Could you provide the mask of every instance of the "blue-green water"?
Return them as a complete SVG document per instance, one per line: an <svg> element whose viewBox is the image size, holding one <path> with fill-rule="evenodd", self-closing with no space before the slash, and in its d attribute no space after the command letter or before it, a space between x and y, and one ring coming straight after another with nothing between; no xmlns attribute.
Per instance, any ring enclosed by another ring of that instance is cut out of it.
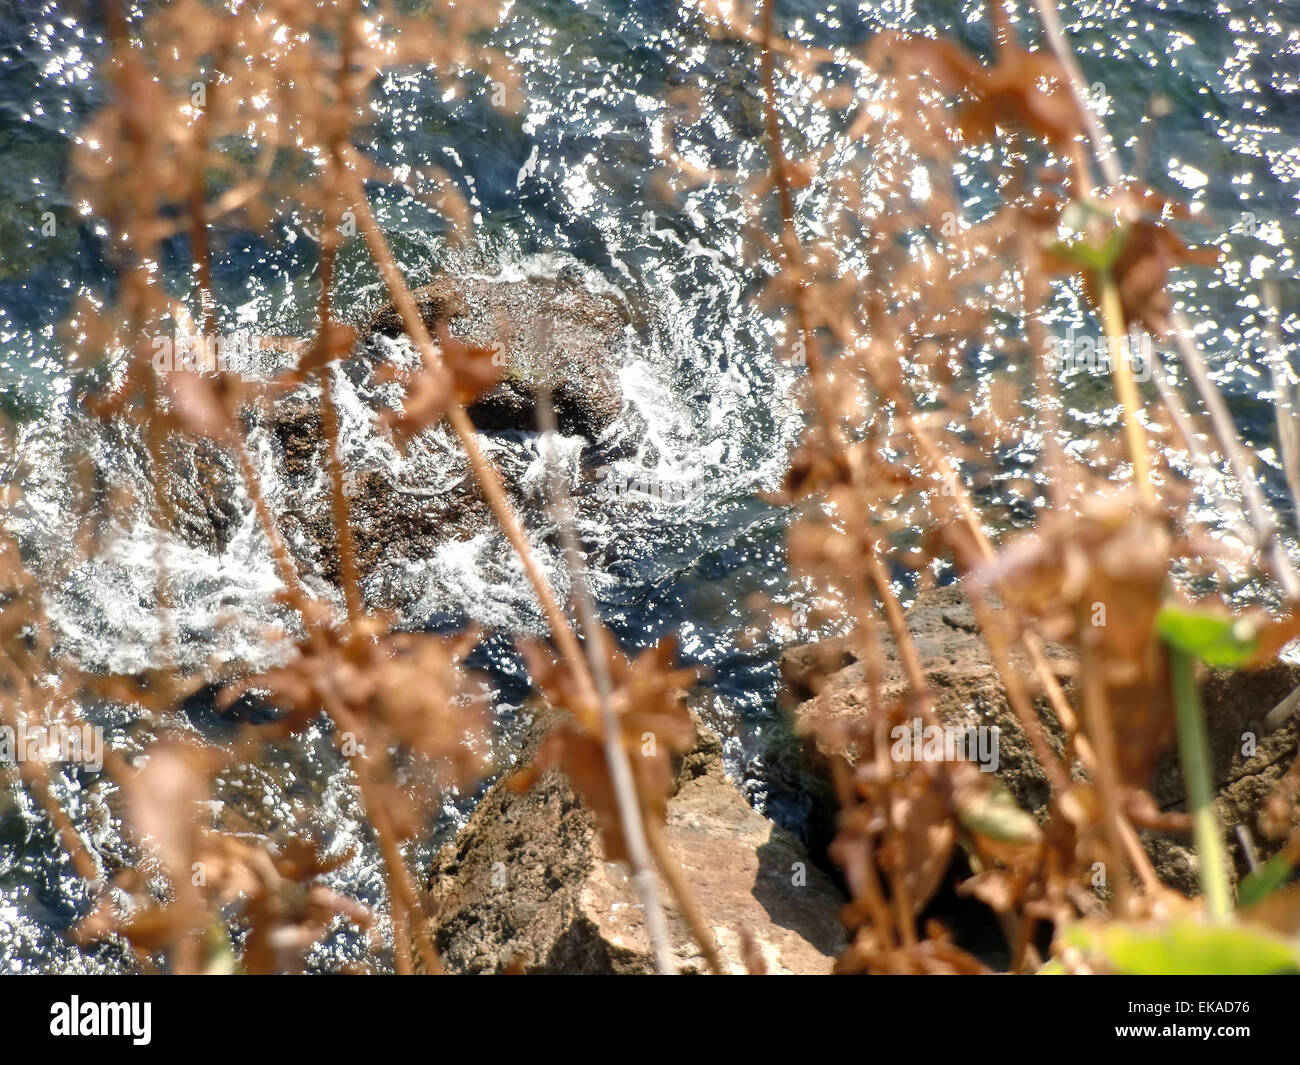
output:
<svg viewBox="0 0 1300 1065"><path fill-rule="evenodd" d="M474 209L485 269L544 273L577 263L646 309L655 327L625 368L627 464L669 484L705 485L681 503L590 526L601 610L622 641L635 648L675 631L688 661L705 666L734 719L728 754L754 801L797 828L801 802L765 774L764 737L775 719L776 659L785 632L761 631L756 645L742 640L752 593L792 601L782 545L784 518L757 497L776 484L799 425L787 370L773 357L775 322L753 299L762 272L740 264L741 221L726 190L704 187L671 204L653 186L658 125L675 86L698 86L705 107L688 135L709 164L723 169L762 165L753 53L711 39L691 11L670 3L539 2L517 3L496 41L519 67L526 99L517 118L495 113L484 90L449 101L429 74L383 80L370 150L384 163L436 163L453 175ZM1076 3L1060 8L1087 79L1096 89L1126 165L1154 186L1202 208L1198 239L1226 237L1227 255L1217 267L1177 278L1174 286L1245 437L1257 453L1283 520L1292 522L1275 456L1258 284L1277 283L1288 349L1298 333L1295 248L1300 235L1300 4ZM103 48L99 29L79 5L0 0L0 406L26 424L32 448L57 431L70 379L57 326L78 291L107 284L99 223L81 215L67 183L68 149L100 96L92 64ZM11 810L0 834L0 963L22 968L94 966L56 937L82 904L33 814ZM224 225L217 233L216 290L221 332L253 324L264 333L302 333L316 260L301 217L286 211L269 238ZM92 665L129 669L147 664L154 633L139 621L151 555L125 552L50 592L69 647ZM989 45L981 3L778 4L786 33L829 46L853 46L883 27L943 32L980 51ZM522 584L505 572L484 581L500 542L487 538L420 571L430 590L408 621L417 624L468 614L508 629L536 624ZM224 557L181 552L175 561L184 601L200 614L214 598L239 605L254 632L265 618L270 566L249 543ZM395 190L375 187L375 207L409 274L417 280L454 263L433 213ZM357 319L382 298L359 243L345 247L336 302ZM29 544L57 539L57 487L38 477L31 494L52 504L22 530ZM506 706L517 696L516 663L500 639L484 652ZM366 899L378 894L374 855L344 871L340 886ZM1156 96L1170 102L1138 164L1141 122ZM256 656L238 631L217 649L226 657ZM1083 322L1077 299L1060 294L1060 325ZM1083 424L1113 423L1114 411L1080 410ZM167 257L186 262L183 238L175 238ZM1018 27L1035 38L1023 3Z"/></svg>

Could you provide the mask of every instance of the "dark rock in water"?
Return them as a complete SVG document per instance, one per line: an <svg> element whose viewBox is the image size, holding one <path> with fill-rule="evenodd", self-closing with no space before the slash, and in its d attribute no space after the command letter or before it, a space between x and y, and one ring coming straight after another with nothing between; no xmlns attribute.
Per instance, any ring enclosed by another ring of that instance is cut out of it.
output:
<svg viewBox="0 0 1300 1065"><path fill-rule="evenodd" d="M162 470L157 471L142 427L125 419L82 419L78 413L67 426L64 459L84 474L80 488L92 490L83 502L107 508L112 492L135 489L135 499L144 507L158 502L181 540L218 554L225 549L242 518L237 491L239 479L235 461L221 448L206 438L172 435L163 443L165 460ZM91 457L93 465L83 465Z"/></svg>
<svg viewBox="0 0 1300 1065"><path fill-rule="evenodd" d="M469 537L493 521L490 511L468 474L439 494L427 495L397 483L389 470L365 468L348 472L349 512L360 575L368 578L385 560L429 558L440 544ZM280 450L284 485L291 503L276 516L288 543L305 570L337 583L339 579L340 552L328 492L319 491L320 479L326 475L326 454L318 398L302 390L277 400L265 421ZM518 487L507 481L505 485L515 504L519 505Z"/></svg>
<svg viewBox="0 0 1300 1065"><path fill-rule="evenodd" d="M460 339L499 350L507 360L506 378L469 410L480 430L534 430L539 389L550 388L561 432L594 440L622 410L616 362L629 319L617 300L590 292L572 279L481 280L444 277L415 292L422 315L432 329L442 322ZM375 465L348 469L348 500L361 577L367 578L391 561L428 559L441 544L469 538L494 522L461 453L443 452L436 456L420 454L404 475L414 483L398 484L393 472ZM313 387L305 386L243 411L244 431L267 430L283 491L275 509L279 527L304 572L338 582L340 555L326 482L327 457L319 395ZM229 454L205 441L176 440L177 460L164 477L177 530L188 542L216 551L224 550L243 517L242 480ZM374 314L355 353L342 367L359 394L373 397L381 351L369 340L402 332L398 313L390 304ZM515 481L531 460L520 448L510 444L520 461L497 462L513 505L524 505L523 487ZM378 593L388 601L411 592L389 589ZM138 443L142 467L151 464Z"/></svg>
<svg viewBox="0 0 1300 1065"><path fill-rule="evenodd" d="M489 789L458 838L438 854L430 875L431 930L445 965L453 972L641 973L654 971L653 956L639 901L622 867L604 860L593 819L559 770L550 770L527 793L514 792L508 777ZM718 738L701 728L701 742L682 762L676 796L669 802L666 835L696 901L712 929L726 969L743 972L741 933L750 934L770 973L827 973L846 940L837 915L843 899L828 878L812 864L796 838L754 811L724 774ZM677 965L685 971L702 972L706 968L663 880L659 881ZM527 763L558 714L543 709L534 721L521 758Z"/></svg>
<svg viewBox="0 0 1300 1065"><path fill-rule="evenodd" d="M204 438L171 440L170 449L175 457L163 481L169 492L173 512L181 533L189 542L200 544L214 551L224 550L240 521L241 516L234 487L237 482L235 463L219 447ZM214 491L197 491L197 486L215 486Z"/></svg>
<svg viewBox="0 0 1300 1065"><path fill-rule="evenodd" d="M494 521L468 470L454 469L455 457L445 456L439 460L452 468L445 491L427 492L422 485L399 485L390 471L375 466L347 470L349 512L360 574L369 577L384 560L428 558L440 544L467 538ZM266 430L281 495L274 512L277 525L304 574L313 574L335 583L339 580L340 551L331 509L326 449L319 393L305 386L275 398L269 405L244 409L244 431ZM171 461L158 479L176 533L188 543L218 554L225 550L245 517L244 481L232 457L208 440L176 437L167 442ZM122 444L143 471L154 467L138 434L121 433ZM518 486L507 477L503 485L515 506L522 504Z"/></svg>
<svg viewBox="0 0 1300 1065"><path fill-rule="evenodd" d="M550 389L560 432L593 440L617 417L623 403L617 377L617 353L630 319L621 305L611 297L592 293L573 281L540 278L507 281L444 277L414 292L420 312L431 333L443 322L456 339L494 349L506 359L505 379L468 410L475 425L484 431L536 429L538 394L543 389ZM364 336L396 336L405 332L397 307L389 303L374 313Z"/></svg>
<svg viewBox="0 0 1300 1065"><path fill-rule="evenodd" d="M254 692L243 692L228 708L218 710L218 700L227 683L222 679L205 685L185 698L178 708L198 730L211 738L225 739L234 734L241 724L265 724L276 720L282 715L273 704Z"/></svg>
<svg viewBox="0 0 1300 1065"><path fill-rule="evenodd" d="M627 319L616 300L590 293L575 281L538 279L512 281L442 278L415 292L422 315L432 330L442 321L458 339L502 350L507 360L507 378L468 411L482 431L535 429L537 389L545 385L551 389L560 431L593 439L620 413L622 401L617 382L617 356ZM462 458L444 455L437 475L442 487L434 493L421 484L398 484L388 469L364 468L349 471L349 504L360 575L366 579L392 560L429 558L441 544L470 537L495 522ZM306 389L278 398L263 418L279 448L290 504L278 515L290 546L308 571L337 582L340 555L327 493L318 491L327 464L319 400ZM353 381L363 385L371 373L374 347L363 342L403 331L396 310L390 304L373 314L358 355L345 367ZM504 487L517 509L524 504L522 486L506 475Z"/></svg>
<svg viewBox="0 0 1300 1065"><path fill-rule="evenodd" d="M959 587L953 586L923 595L906 617L941 720L960 725L997 725L1000 729L998 777L1023 808L1040 820L1044 819L1051 789L1011 708L972 611ZM1295 759L1300 726L1294 716L1273 733L1266 729L1263 718L1300 684L1300 667L1278 663L1250 672L1210 672L1201 680L1218 796L1217 807L1226 831L1241 823L1251 830L1263 858L1274 849L1255 828L1263 798ZM788 649L781 666L787 685L786 700L798 727L807 728L818 719L850 721L864 716L868 702L864 664L854 659L850 644L839 639ZM1198 892L1196 857L1189 840L1152 836L1145 841L1157 873L1167 883L1191 895ZM1163 811L1185 810L1186 797L1175 743L1171 745L1156 765L1149 789ZM881 698L895 698L907 688L893 639L884 638L881 644L884 671ZM1034 700L1048 740L1059 753L1064 737L1044 695ZM1048 646L1045 651L1068 693L1073 662L1065 648ZM853 753L823 748L821 740L807 741L807 764L824 770L827 757ZM828 832L835 810L825 807L817 812ZM1239 850L1230 835L1229 846L1243 871ZM1027 673L1027 662L1013 657L1013 665Z"/></svg>
<svg viewBox="0 0 1300 1065"><path fill-rule="evenodd" d="M310 478L323 468L323 422L319 400L302 392L296 392L276 401L271 410L267 423L281 450L284 474L291 479Z"/></svg>

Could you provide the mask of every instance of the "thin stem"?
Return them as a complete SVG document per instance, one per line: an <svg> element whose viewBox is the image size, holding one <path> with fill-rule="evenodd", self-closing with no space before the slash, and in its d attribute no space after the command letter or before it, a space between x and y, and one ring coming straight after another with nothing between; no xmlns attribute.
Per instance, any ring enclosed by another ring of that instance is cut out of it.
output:
<svg viewBox="0 0 1300 1065"><path fill-rule="evenodd" d="M1103 328L1107 338L1113 384L1122 408L1126 439L1133 468L1133 477L1143 503L1149 506L1155 503L1145 432L1137 416L1141 401L1127 353L1123 314L1117 286L1113 278L1108 273L1102 278L1101 299L1101 313Z"/></svg>
<svg viewBox="0 0 1300 1065"><path fill-rule="evenodd" d="M1210 378L1192 337L1190 324L1176 311L1172 318L1174 343L1189 377L1201 398L1222 451L1242 490L1243 501L1250 513L1258 550L1269 559L1275 576L1289 599L1293 601L1300 599L1300 577L1283 550L1279 528L1272 512L1265 502L1253 469L1253 463L1241 442L1222 395Z"/></svg>
<svg viewBox="0 0 1300 1065"><path fill-rule="evenodd" d="M656 858L661 871L668 882L697 943L711 971L722 976L723 971L713 936L703 915L691 894L689 887L672 851L662 828L652 820L646 824L648 843Z"/></svg>
<svg viewBox="0 0 1300 1065"><path fill-rule="evenodd" d="M1036 0L1035 4L1049 45L1066 74L1071 91L1082 114L1084 125L1095 155L1101 175L1107 184L1118 185L1122 179L1121 171L1104 124L1088 105L1084 78L1071 47L1065 39L1054 0Z"/></svg>
<svg viewBox="0 0 1300 1065"><path fill-rule="evenodd" d="M1183 651L1169 647L1180 753L1200 868L1200 880L1209 915L1214 919L1227 916L1231 908L1221 828L1214 806L1214 792L1206 727L1195 677L1193 658Z"/></svg>
<svg viewBox="0 0 1300 1065"><path fill-rule="evenodd" d="M550 394L543 391L538 406L538 424L544 435L544 457L552 515L558 528L570 575L572 596L586 640L586 652L597 694L604 737L605 757L615 795L632 874L631 880L641 900L659 974L670 975L675 972L668 930L651 865L650 844L637 790L622 740L622 731L612 705L613 687L601 626L585 582L584 565L576 534L568 494L551 452L556 426ZM708 939L700 939L701 948L716 968L716 953ZM679 885L667 876L680 901L687 900L683 910L691 913L689 894L677 890ZM663 851L671 863L671 852Z"/></svg>
<svg viewBox="0 0 1300 1065"><path fill-rule="evenodd" d="M338 726L335 732L336 745L348 760L356 776L364 808L382 855L389 887L396 970L400 975L413 973L411 950L412 937L420 954L426 976L443 973L441 962L429 937L427 924L413 930L411 917L420 913L416 889L401 850L400 840L376 786L369 754L369 745L364 743L349 752L343 750L342 735L347 732L359 739L364 735L361 723L332 692L323 692L326 711Z"/></svg>
<svg viewBox="0 0 1300 1065"><path fill-rule="evenodd" d="M330 481L331 505L339 551L339 575L344 594L348 619L355 624L362 614L363 606L360 588L355 539L344 475L339 411L332 390L335 340L332 325L332 289L340 237L338 226L341 206L336 196L331 196L324 210L320 267L319 317L317 344L325 350L328 359L320 369L323 431L328 444L326 458ZM339 114L346 114L349 104L348 76L354 59L357 0L353 0L339 15L339 64L336 89L339 97ZM330 137L329 188L338 189L345 165L342 152L346 139L346 125L336 119L336 125Z"/></svg>
<svg viewBox="0 0 1300 1065"><path fill-rule="evenodd" d="M763 107L771 164L772 181L777 194L782 223L781 240L783 246L784 270L793 276L791 303L799 336L805 348L815 407L824 437L824 443L838 453L844 450L844 439L834 415L834 405L827 377L826 362L808 307L805 256L796 225L794 200L788 161L785 154L776 97L775 56L776 39L773 28L774 0L765 0L762 17L760 66L763 84Z"/></svg>
<svg viewBox="0 0 1300 1065"><path fill-rule="evenodd" d="M1116 768L1118 763L1117 744L1101 668L1096 650L1086 638L1079 641L1083 679L1082 705L1085 722L1096 749L1095 776L1102 814L1102 828L1111 859L1118 866L1118 874L1112 878L1117 909L1122 914L1127 914L1132 887L1123 834L1123 812L1119 799L1121 784Z"/></svg>

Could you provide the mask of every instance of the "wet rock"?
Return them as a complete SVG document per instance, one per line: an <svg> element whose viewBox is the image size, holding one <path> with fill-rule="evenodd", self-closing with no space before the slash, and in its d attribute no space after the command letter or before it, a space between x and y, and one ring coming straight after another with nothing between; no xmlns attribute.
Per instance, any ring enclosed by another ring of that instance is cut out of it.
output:
<svg viewBox="0 0 1300 1065"><path fill-rule="evenodd" d="M536 429L538 394L543 389L550 389L560 432L593 440L616 418L623 404L617 376L617 352L629 320L624 308L612 297L591 293L576 282L546 278L528 278L510 281L443 277L414 292L421 315L432 332L443 322L457 339L491 348L507 360L504 380L469 409L471 420L483 431ZM373 314L364 336L403 334L404 327L395 305L387 304Z"/></svg>
<svg viewBox="0 0 1300 1065"><path fill-rule="evenodd" d="M826 678L836 674L854 663L856 657L849 637L833 637L821 641L789 647L782 654L780 668L783 685L783 697L790 707L813 698L819 693Z"/></svg>
<svg viewBox="0 0 1300 1065"><path fill-rule="evenodd" d="M272 406L267 423L279 447L285 477L295 480L312 477L323 468L324 454L324 432L319 400L303 390L277 400Z"/></svg>
<svg viewBox="0 0 1300 1065"><path fill-rule="evenodd" d="M622 410L616 360L628 321L622 306L611 297L593 294L575 280L532 278L505 281L446 277L416 291L418 306L431 329L443 322L462 340L500 349L508 360L505 380L469 410L480 430L534 430L538 390L550 388L561 432L594 440ZM347 492L359 571L364 581L383 570L380 580L396 585L375 591L389 606L414 593L385 564L430 558L441 545L471 537L495 523L459 449L420 455L407 473L416 483L399 483L392 471L377 463L349 463ZM265 429L282 489L275 512L280 529L304 573L339 582L340 553L327 478L327 457L319 395L315 386L303 386L242 412L246 434ZM224 550L243 516L242 481L230 457L208 442L179 441L173 446L183 452L166 477L178 531L188 542L216 551ZM352 358L342 366L359 395L374 396L384 352L373 339L402 332L397 312L390 304L374 313ZM513 506L521 508L526 492L515 476L531 462L522 445L506 444L521 461L497 463Z"/></svg>
<svg viewBox="0 0 1300 1065"><path fill-rule="evenodd" d="M429 558L440 545L468 537L493 522L489 508L477 490L467 468L445 491L430 494L418 486L400 485L388 469L371 467L349 470L347 478L349 513L359 572L364 580L376 572L386 560ZM336 583L339 579L340 552L327 483L327 459L318 398L305 389L278 399L264 419L275 445L287 502L277 515L282 532L303 569ZM519 502L518 487L507 481L505 486L516 506Z"/></svg>
<svg viewBox="0 0 1300 1065"><path fill-rule="evenodd" d="M433 934L446 966L455 972L643 973L653 971L652 951L639 903L622 867L604 860L592 818L559 770L548 771L528 793L516 793L505 779L489 789L462 833L436 857L429 879ZM827 973L845 941L837 912L844 901L827 877L813 865L795 837L752 810L724 774L719 740L703 729L700 743L683 761L677 793L668 806L667 837L729 970L744 971L741 934L749 935L772 973ZM687 972L704 972L705 965L661 878L676 964ZM556 716L544 710L533 724L522 756L525 763Z"/></svg>
<svg viewBox="0 0 1300 1065"><path fill-rule="evenodd" d="M998 776L1023 808L1043 820L1051 790L1011 709L972 612L958 586L927 593L906 615L941 720L951 724L1000 726ZM1249 827L1262 858L1276 849L1255 826L1262 801L1295 759L1300 725L1295 716L1270 733L1263 718L1300 684L1300 667L1277 662L1266 668L1249 672L1207 671L1202 680L1202 697L1206 713L1221 819L1242 872L1246 866L1231 830L1240 823ZM865 714L868 703L864 664L858 660L839 665L854 654L845 640L792 647L783 658L786 694L797 727L808 728L818 719L853 720ZM1157 872L1165 882L1192 895L1198 891L1195 854L1188 839L1143 835ZM1156 765L1149 788L1159 807L1166 812L1185 810L1186 797L1175 743L1171 744ZM882 698L897 697L907 686L894 643L886 637L881 648L884 663ZM1049 741L1058 752L1063 749L1063 734L1044 696L1034 698ZM808 741L804 754L810 767L825 769L827 757L853 753L829 749L821 738ZM1069 694L1071 657L1064 648L1049 645L1045 652ZM1023 673L1028 665L1021 657L1012 660ZM833 809L821 809L820 817L833 817Z"/></svg>
<svg viewBox="0 0 1300 1065"><path fill-rule="evenodd" d="M224 551L241 519L237 493L238 477L233 460L212 442L202 438L173 440L169 443L174 458L163 480L170 497L172 510L180 535L187 541L217 552Z"/></svg>
<svg viewBox="0 0 1300 1065"><path fill-rule="evenodd" d="M74 419L66 432L70 439L63 441L65 461L78 470L84 506L107 507L117 493L132 485L135 489L134 500L142 509L160 506L180 539L217 554L226 549L242 518L238 494L240 481L234 460L228 453L206 438L171 435L162 443L165 464L157 471L147 438L140 425L121 419L102 422ZM125 493L115 501L124 502Z"/></svg>

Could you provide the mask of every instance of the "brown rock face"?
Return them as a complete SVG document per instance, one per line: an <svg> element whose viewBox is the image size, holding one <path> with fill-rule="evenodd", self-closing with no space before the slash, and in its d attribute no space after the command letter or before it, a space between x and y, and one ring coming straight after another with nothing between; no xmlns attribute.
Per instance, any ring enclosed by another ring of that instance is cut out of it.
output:
<svg viewBox="0 0 1300 1065"><path fill-rule="evenodd" d="M1050 787L1036 760L1029 742L1010 708L970 607L957 586L930 592L908 612L907 620L919 658L935 696L937 713L947 724L1000 726L997 775L1024 808L1032 812L1046 806ZM868 696L864 663L857 661L836 670L835 664L853 656L842 640L793 648L783 658L782 669L790 694L817 692L793 708L796 724L802 729L820 719L854 720L867 712ZM884 668L882 698L896 697L908 687L894 642L884 638L881 647ZM1044 698L1036 704L1056 749L1061 750L1060 730ZM812 760L845 752L815 747ZM1049 660L1066 662L1063 650L1049 648ZM1015 660L1023 670L1027 663ZM824 674L825 663L833 670Z"/></svg>
<svg viewBox="0 0 1300 1065"><path fill-rule="evenodd" d="M936 712L946 723L1000 726L998 776L1023 808L1042 820L1050 797L1049 786L1010 707L971 610L956 586L929 592L908 613L907 622L936 701ZM1271 733L1264 725L1264 717L1300 684L1300 668L1279 663L1251 672L1210 672L1201 683L1214 769L1219 786L1218 809L1240 868L1245 869L1231 830L1240 823L1249 827L1263 857L1270 851L1255 823L1264 797L1295 759L1300 726L1295 716ZM852 719L865 714L868 703L863 663L841 664L852 655L844 641L836 640L789 649L781 665L797 726L810 726L817 718ZM1147 841L1157 871L1166 882L1192 895L1198 891L1195 857L1189 841L1153 837ZM1186 797L1175 744L1170 746L1158 762L1149 787L1159 807L1167 812L1184 810ZM881 645L885 663L883 696L897 695L907 687L892 639ZM1044 697L1035 702L1050 743L1062 750L1062 733ZM809 752L811 765L823 764L826 756L847 753L814 746ZM1048 660L1064 667L1071 661L1064 648L1048 647ZM1014 662L1023 672L1027 663Z"/></svg>
<svg viewBox="0 0 1300 1065"><path fill-rule="evenodd" d="M443 277L414 292L420 313L432 332L443 323L457 339L497 350L507 360L504 380L468 410L473 423L482 430L535 430L538 395L542 389L550 390L560 432L595 439L617 416L623 404L616 374L617 354L629 317L613 298L591 293L576 283L545 278L504 281ZM405 329L395 305L387 304L372 315L366 335L400 335Z"/></svg>
<svg viewBox="0 0 1300 1065"><path fill-rule="evenodd" d="M604 860L592 818L558 770L551 770L528 793L514 793L507 779L491 787L457 840L439 853L430 876L432 927L445 964L455 972L499 972L510 968L549 973L641 973L654 971L652 952L639 901L622 867ZM720 743L706 732L699 745L684 761L677 793L668 806L667 837L729 971L744 972L742 934L749 934L770 973L828 973L845 940L837 915L843 899L793 836L752 810L723 774ZM661 879L677 967L688 972L704 972L705 964ZM534 724L523 755L526 761L555 717L545 710Z"/></svg>

